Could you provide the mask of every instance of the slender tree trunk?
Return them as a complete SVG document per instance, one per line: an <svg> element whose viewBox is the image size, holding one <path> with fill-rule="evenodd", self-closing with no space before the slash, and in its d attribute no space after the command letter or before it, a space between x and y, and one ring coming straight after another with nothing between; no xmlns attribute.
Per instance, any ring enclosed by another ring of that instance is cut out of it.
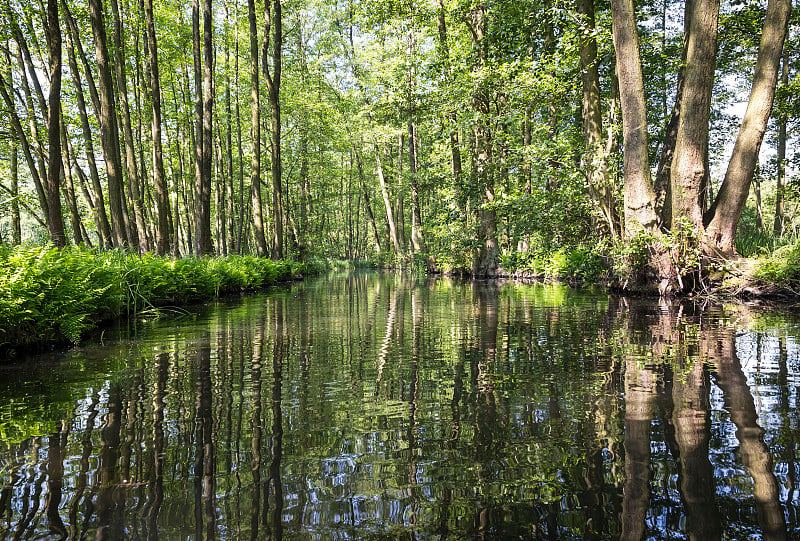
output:
<svg viewBox="0 0 800 541"><path fill-rule="evenodd" d="M411 195L412 217L412 225L411 240L413 249L415 253L424 253L425 249L424 236L422 227L420 197L419 196L419 182L417 176L417 156L418 142L416 126L410 121L408 125L409 131L409 170L411 177Z"/></svg>
<svg viewBox="0 0 800 541"><path fill-rule="evenodd" d="M109 201L113 241L116 246L122 246L127 244L125 219L122 201L121 163L119 145L119 135L116 119L116 109L113 88L113 84L107 45L105 24L103 18L101 0L89 0L89 12L94 38L97 67L100 78L99 92L101 140L104 152L108 184Z"/></svg>
<svg viewBox="0 0 800 541"><path fill-rule="evenodd" d="M93 202L95 218L98 231L99 243L106 247L112 245L112 236L99 175L95 159L94 146L94 141L88 117L83 89L75 53L74 39L77 29L66 6L66 2L62 1L62 10L65 16L65 21L71 30L65 33L69 66L72 76L76 94L76 99L84 144L86 158L89 169L89 175L94 194Z"/></svg>
<svg viewBox="0 0 800 541"><path fill-rule="evenodd" d="M47 36L49 63L50 85L48 100L48 160L46 189L48 202L47 217L48 228L53 244L58 247L66 246L67 242L61 209L59 176L63 168L61 152L61 90L62 68L62 40L59 19L58 0L47 0ZM81 233L78 229L78 238Z"/></svg>
<svg viewBox="0 0 800 541"><path fill-rule="evenodd" d="M203 0L203 84L202 155L202 183L196 195L197 225L195 233L196 253L200 255L212 254L214 250L211 229L211 190L213 169L213 123L214 87L213 80L214 60L213 47L212 6L211 0Z"/></svg>
<svg viewBox="0 0 800 541"><path fill-rule="evenodd" d="M352 150L354 154L358 171L360 186L364 196L366 209L374 236L376 247L376 253L380 256L382 250L377 225L371 205L369 193L366 185L361 158L354 144L352 146Z"/></svg>
<svg viewBox="0 0 800 541"><path fill-rule="evenodd" d="M452 69L451 64L447 30L446 11L444 0L437 0L437 13L439 46L444 64L444 71L448 82L452 82ZM451 113L448 117L446 123L449 136L451 159L451 164L455 185L459 186L461 181L462 171L462 167L457 125L457 119L455 113Z"/></svg>
<svg viewBox="0 0 800 541"><path fill-rule="evenodd" d="M14 245L19 245L22 241L21 218L20 213L18 171L18 155L17 143L12 139L10 162L11 185L12 235L12 241Z"/></svg>
<svg viewBox="0 0 800 541"><path fill-rule="evenodd" d="M263 206L261 196L261 181L260 166L261 156L260 107L260 98L258 45L255 8L255 0L248 0L248 15L250 34L251 71L251 134L253 149L253 153L251 157L251 191L255 246L257 255L263 257L268 253L263 217ZM240 229L244 225L240 222Z"/></svg>
<svg viewBox="0 0 800 541"><path fill-rule="evenodd" d="M619 81L621 110L623 122L624 166L624 216L625 222L624 229L626 237L631 237L643 230L651 233L657 228L658 220L654 207L654 196L648 156L647 121L644 88L638 36L633 0L611 0L613 41L616 53L616 70Z"/></svg>
<svg viewBox="0 0 800 541"><path fill-rule="evenodd" d="M785 110L781 110L778 117L777 161L776 194L775 215L773 229L774 236L780 236L784 234L785 226L785 197L786 175L786 162L787 128L788 116ZM789 73L790 47L784 46L781 77L781 86L785 88L789 82Z"/></svg>
<svg viewBox="0 0 800 541"><path fill-rule="evenodd" d="M158 60L158 52L154 22L152 0L145 0L145 12L147 43L150 56L150 91L152 114L151 130L153 150L153 182L155 191L157 219L155 237L156 250L158 254L163 256L168 254L173 241L170 234L172 230L169 197L164 173L163 156L161 137L161 97L160 76Z"/></svg>
<svg viewBox="0 0 800 541"><path fill-rule="evenodd" d="M386 213L387 221L389 228L389 234L395 254L400 254L402 251L402 245L399 238L394 215L391 203L391 199L389 194L380 157L380 150L379 146L376 142L374 146L375 151L377 172Z"/></svg>
<svg viewBox="0 0 800 541"><path fill-rule="evenodd" d="M72 238L75 245L80 245L83 241L81 229L82 224L81 219L77 205L72 174L71 163L72 163L70 146L68 142L66 126L61 116L59 130L61 140L62 156L62 165L60 168L60 174L64 180L62 188L63 194L68 206Z"/></svg>
<svg viewBox="0 0 800 541"><path fill-rule="evenodd" d="M16 53L17 61L20 71L20 79L25 101L30 138L25 137L24 131L19 131L19 138L23 145L23 151L28 148L35 158L28 161L30 170L41 208L46 220L49 215L49 204L46 190L47 172L45 159L47 150L43 148L40 130L37 120L33 97L26 73L23 50L28 50L22 35L16 39L18 45ZM14 90L9 86L8 90L11 97L4 97L9 107L13 122L17 115L14 103ZM39 100L42 117L47 121L47 107L42 97ZM9 82L13 82L13 77L9 72ZM9 57L8 64L12 65ZM38 78L36 83L38 87Z"/></svg>
<svg viewBox="0 0 800 541"><path fill-rule="evenodd" d="M759 151L772 108L791 6L791 0L770 0L768 4L749 101L722 185L715 201L708 213L707 239L712 250L728 255L735 254L734 240L737 227L748 195L749 189L758 160Z"/></svg>
<svg viewBox="0 0 800 541"><path fill-rule="evenodd" d="M271 114L271 148L272 156L271 163L273 230L271 253L272 257L279 259L283 258L283 251L284 221L285 213L283 207L281 149L280 139L281 131L280 90L282 66L282 50L283 40L282 25L281 0L272 0L272 8L266 7L265 12L265 26L263 59L264 67L264 74L267 85ZM270 72L267 60L268 56L267 52L270 41L270 31L274 26L274 34L272 38L272 74Z"/></svg>
<svg viewBox="0 0 800 541"><path fill-rule="evenodd" d="M126 61L122 23L119 10L118 0L110 0L114 30L114 52L115 56L114 65L116 72L120 112L119 117L121 121L123 134L126 172L133 208L134 222L131 227L132 235L138 242L137 248L141 252L146 252L150 250L147 228L144 216L144 205L141 193L139 173L136 160L136 151L134 146L127 86Z"/></svg>

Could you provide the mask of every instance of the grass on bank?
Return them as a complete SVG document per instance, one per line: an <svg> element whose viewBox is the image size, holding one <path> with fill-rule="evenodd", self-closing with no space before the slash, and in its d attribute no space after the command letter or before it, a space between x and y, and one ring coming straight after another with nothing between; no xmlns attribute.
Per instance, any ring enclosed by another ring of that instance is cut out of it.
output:
<svg viewBox="0 0 800 541"><path fill-rule="evenodd" d="M222 294L259 289L309 271L309 266L293 261L274 261L258 257L233 255L222 257L172 259L146 254L141 256L118 251L98 252L72 246L60 250L50 247L0 248L0 347L14 347L51 342L78 342L82 336L104 321L123 315L131 315L154 307L185 304L213 298Z"/></svg>

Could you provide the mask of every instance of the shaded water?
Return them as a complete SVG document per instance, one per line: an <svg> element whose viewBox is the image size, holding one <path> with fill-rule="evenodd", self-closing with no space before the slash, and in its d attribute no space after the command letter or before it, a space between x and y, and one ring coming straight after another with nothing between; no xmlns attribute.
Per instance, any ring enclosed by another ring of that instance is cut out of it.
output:
<svg viewBox="0 0 800 541"><path fill-rule="evenodd" d="M265 294L211 305L194 319L146 324L133 339L107 334L100 343L37 359L34 365L0 367L0 534L3 538L261 539L783 539L800 537L798 473L800 350L798 319L748 309L618 298L554 286L524 286L415 280L393 275L357 274L313 279Z"/></svg>

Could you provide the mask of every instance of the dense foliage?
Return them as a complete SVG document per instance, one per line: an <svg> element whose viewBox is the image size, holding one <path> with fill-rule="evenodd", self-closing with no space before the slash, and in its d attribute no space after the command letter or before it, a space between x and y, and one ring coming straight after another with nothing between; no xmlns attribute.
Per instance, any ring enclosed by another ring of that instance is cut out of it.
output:
<svg viewBox="0 0 800 541"><path fill-rule="evenodd" d="M118 250L100 253L79 248L18 248L0 250L0 348L43 342L78 342L83 334L97 327L99 323L119 315L134 315L153 308L197 302L228 293L260 289L280 281L288 280L304 271L305 265L290 261L273 261L263 258L233 255L219 258L189 258L174 260L147 254L143 255L129 254Z"/></svg>
<svg viewBox="0 0 800 541"><path fill-rule="evenodd" d="M0 30L0 107L4 136L0 141L0 238L6 244L53 242L186 256L212 253L375 260L381 264L491 274L501 265L540 274L583 276L595 274L596 258L612 263L634 236L626 209L623 127L615 63L618 55L612 39L613 5L584 0L577 5L535 1L398 0L331 3L311 0L194 3L123 0L31 3L3 0ZM701 191L692 225L703 238L698 211L708 211L721 187L753 75L767 7L764 2L722 4L718 22ZM747 178L749 197L742 220L744 237L766 237L758 246L778 246L785 234L797 234L798 175L795 129L798 117L796 19L792 19L779 69L775 105L756 172ZM647 168L656 178L674 140L669 128L685 66L683 2L646 0L636 6L647 129ZM582 258L587 246L594 253L587 270L553 271L543 268ZM673 234L679 214L658 224L661 232ZM60 126L48 111L60 105Z"/></svg>

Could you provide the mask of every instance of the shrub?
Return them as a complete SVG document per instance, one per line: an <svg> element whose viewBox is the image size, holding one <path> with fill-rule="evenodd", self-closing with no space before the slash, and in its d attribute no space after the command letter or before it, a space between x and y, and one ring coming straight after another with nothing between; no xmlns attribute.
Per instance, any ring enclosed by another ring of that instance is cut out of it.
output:
<svg viewBox="0 0 800 541"><path fill-rule="evenodd" d="M101 322L124 313L130 315L152 307L193 302L214 297L224 293L259 289L306 271L303 264L290 261L272 261L264 258L234 255L217 258L189 258L174 260L147 254L141 256L118 250L98 252L76 247L68 247L60 250L50 247L24 248L0 248L0 345L13 346L44 342L78 342L81 336L94 328Z"/></svg>

